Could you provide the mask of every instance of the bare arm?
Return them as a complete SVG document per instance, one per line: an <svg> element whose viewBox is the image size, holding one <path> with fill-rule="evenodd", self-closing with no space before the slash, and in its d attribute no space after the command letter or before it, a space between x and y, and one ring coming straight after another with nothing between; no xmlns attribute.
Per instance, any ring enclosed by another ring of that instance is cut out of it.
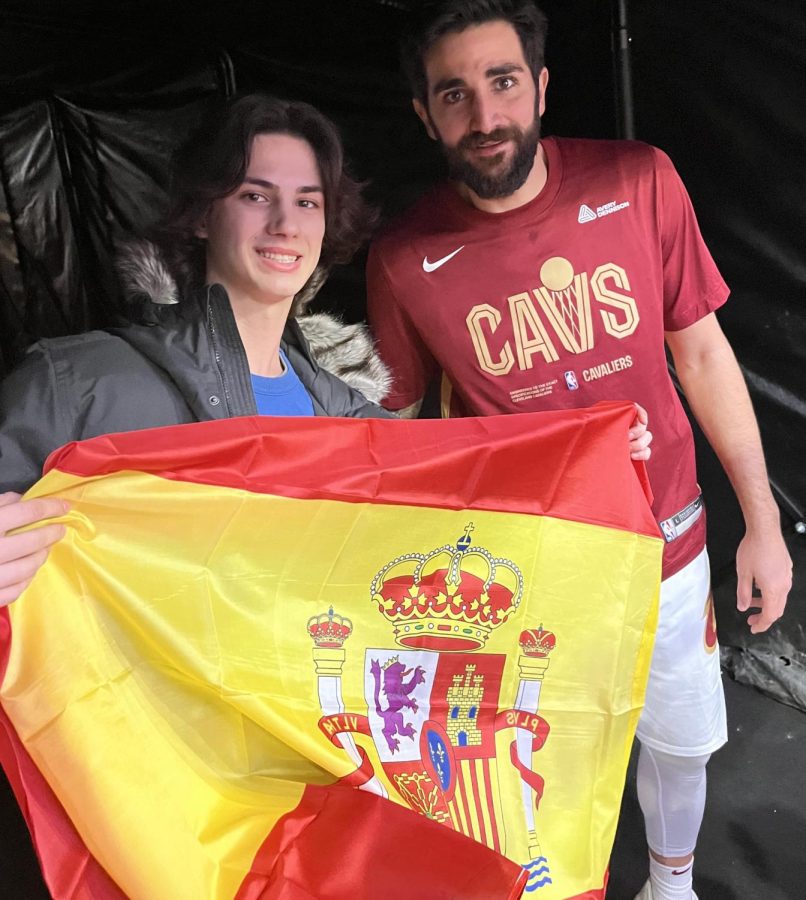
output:
<svg viewBox="0 0 806 900"><path fill-rule="evenodd" d="M783 613L792 580L792 564L781 534L778 508L771 493L757 424L746 385L733 352L713 313L682 331L665 333L680 382L692 410L730 480L742 509L746 530L737 552L737 606L742 612L754 605L762 611L747 618L753 633L767 630ZM753 581L761 592L761 598L752 598Z"/></svg>

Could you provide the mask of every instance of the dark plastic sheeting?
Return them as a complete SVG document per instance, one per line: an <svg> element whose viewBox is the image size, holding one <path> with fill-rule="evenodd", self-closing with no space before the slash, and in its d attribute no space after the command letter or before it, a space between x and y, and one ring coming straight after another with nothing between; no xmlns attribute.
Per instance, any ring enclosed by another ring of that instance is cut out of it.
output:
<svg viewBox="0 0 806 900"><path fill-rule="evenodd" d="M206 99L216 91L216 84L204 70L160 93L137 98L135 107L122 111L100 105L109 98L82 98L82 104L70 97L57 95L36 101L0 117L0 176L3 200L11 225L0 255L2 270L0 302L4 327L0 340L4 360L14 358L33 338L82 331L110 321L117 310L116 288L110 264L114 237L144 228L164 202L168 175L165 162L175 144L197 119Z"/></svg>

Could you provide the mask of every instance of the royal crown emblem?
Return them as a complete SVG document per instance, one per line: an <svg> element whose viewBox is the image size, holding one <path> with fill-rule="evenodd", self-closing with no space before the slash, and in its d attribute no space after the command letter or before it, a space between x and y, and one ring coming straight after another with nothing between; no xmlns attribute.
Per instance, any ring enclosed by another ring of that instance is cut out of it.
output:
<svg viewBox="0 0 806 900"><path fill-rule="evenodd" d="M503 624L519 605L523 591L523 578L517 566L509 560L494 557L483 547L471 548L471 522L454 546L446 545L425 554L412 553L394 559L378 572L371 585L372 598L385 618L394 625L394 637L398 644L407 648L454 652L468 652L482 647L494 629Z"/></svg>
<svg viewBox="0 0 806 900"><path fill-rule="evenodd" d="M519 638L519 644L523 653L527 656L540 658L545 657L555 648L556 642L555 636L552 632L544 630L542 624L536 629L530 629L522 631Z"/></svg>
<svg viewBox="0 0 806 900"><path fill-rule="evenodd" d="M351 620L336 614L331 606L326 614L322 614L309 618L307 625L307 630L317 648L330 649L339 649L352 632L353 626Z"/></svg>

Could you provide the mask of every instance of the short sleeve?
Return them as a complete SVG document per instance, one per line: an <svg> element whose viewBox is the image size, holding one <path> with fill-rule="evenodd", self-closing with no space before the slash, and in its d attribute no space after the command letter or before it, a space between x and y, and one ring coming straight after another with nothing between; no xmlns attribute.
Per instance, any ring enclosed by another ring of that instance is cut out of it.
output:
<svg viewBox="0 0 806 900"><path fill-rule="evenodd" d="M383 251L376 242L370 249L367 268L367 309L369 325L376 343L376 348L383 362L389 367L393 378L392 386L382 404L389 409L400 410L422 399L438 367L407 312L401 305L391 285L389 275L383 260Z"/></svg>
<svg viewBox="0 0 806 900"><path fill-rule="evenodd" d="M690 326L721 306L728 297L729 290L703 240L689 196L668 155L653 147L658 185L659 221L663 259L664 325L665 331L678 331Z"/></svg>

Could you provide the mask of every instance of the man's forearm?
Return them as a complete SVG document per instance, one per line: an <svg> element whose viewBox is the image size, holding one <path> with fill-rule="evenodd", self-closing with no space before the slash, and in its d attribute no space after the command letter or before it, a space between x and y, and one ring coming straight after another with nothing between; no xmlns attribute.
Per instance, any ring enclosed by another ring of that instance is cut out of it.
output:
<svg viewBox="0 0 806 900"><path fill-rule="evenodd" d="M747 529L779 527L778 509L770 490L766 466L758 427L745 381L730 345L720 330L709 336L708 347L697 343L693 347L680 347L673 335L667 335L680 382L691 409L729 478L741 506Z"/></svg>
<svg viewBox="0 0 806 900"><path fill-rule="evenodd" d="M757 424L747 388L735 357L713 314L688 328L666 336L682 387L694 414L722 464L735 490L745 521L746 533L737 550L737 605L742 612L754 607L761 610L748 616L748 623L753 633L767 630L783 613L792 581L792 563L781 534L778 508L771 493ZM754 584L760 593L754 597Z"/></svg>

